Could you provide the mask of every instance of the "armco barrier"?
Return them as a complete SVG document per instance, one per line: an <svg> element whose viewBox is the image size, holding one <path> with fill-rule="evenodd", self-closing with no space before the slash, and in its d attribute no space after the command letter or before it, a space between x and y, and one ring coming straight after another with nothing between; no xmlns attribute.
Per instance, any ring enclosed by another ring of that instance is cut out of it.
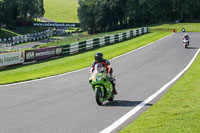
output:
<svg viewBox="0 0 200 133"><path fill-rule="evenodd" d="M0 39L0 45L10 45L8 46L12 45L10 46L15 45L21 43L33 41L49 37L52 37L54 33L52 32L54 31L49 29L43 32L41 32L30 34L26 34L21 36L17 36L10 38L6 38Z"/></svg>
<svg viewBox="0 0 200 133"><path fill-rule="evenodd" d="M134 37L136 37L140 35L148 33L150 31L148 26L143 28L141 28L134 30L122 33L115 34L107 36L105 36L93 39L90 39L86 41L80 42L69 44L62 46L62 54L65 55L70 55L74 54L88 50L96 48L107 45L123 41L130 39Z"/></svg>
<svg viewBox="0 0 200 133"><path fill-rule="evenodd" d="M38 49L32 50L26 50L25 53L26 54L22 53L21 52L21 57L23 57L22 55L25 55L25 62L27 62L36 60L42 60L51 58L51 57L63 55L64 56L71 55L89 50L100 47L112 44L126 40L130 39L132 38L149 32L149 28L147 27L143 28L142 28L135 30L130 31L123 33L115 34L107 36L105 36L93 39L90 39L86 41L79 42L61 46L45 48ZM19 63L21 63L20 61Z"/></svg>

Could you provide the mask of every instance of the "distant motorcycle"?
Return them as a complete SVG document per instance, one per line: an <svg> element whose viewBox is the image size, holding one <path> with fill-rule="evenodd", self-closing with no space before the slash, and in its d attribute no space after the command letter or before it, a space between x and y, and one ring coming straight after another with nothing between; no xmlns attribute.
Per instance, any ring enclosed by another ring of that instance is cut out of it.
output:
<svg viewBox="0 0 200 133"><path fill-rule="evenodd" d="M90 83L92 87L94 92L95 92L95 96L96 102L98 105L102 105L104 101L108 100L109 101L113 101L114 99L113 86L109 78L108 79L108 74L106 69L101 63L97 63L95 66L94 70L89 79L89 83Z"/></svg>
<svg viewBox="0 0 200 133"><path fill-rule="evenodd" d="M183 46L186 48L188 48L189 44L189 40L185 38L183 40Z"/></svg>

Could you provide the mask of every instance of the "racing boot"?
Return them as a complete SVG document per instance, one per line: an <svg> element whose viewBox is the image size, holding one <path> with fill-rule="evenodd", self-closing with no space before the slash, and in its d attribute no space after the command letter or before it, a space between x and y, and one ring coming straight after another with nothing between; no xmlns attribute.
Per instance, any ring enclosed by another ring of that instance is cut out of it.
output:
<svg viewBox="0 0 200 133"><path fill-rule="evenodd" d="M113 91L114 95L117 95L117 91L115 85L116 87L115 80L111 82L113 86Z"/></svg>
<svg viewBox="0 0 200 133"><path fill-rule="evenodd" d="M113 91L114 95L117 95L117 91L115 86L116 84L116 79L112 76L114 75L108 74L108 78L110 79L111 83L113 86Z"/></svg>
<svg viewBox="0 0 200 133"><path fill-rule="evenodd" d="M117 91L115 87L114 87L113 91L114 95L117 95Z"/></svg>

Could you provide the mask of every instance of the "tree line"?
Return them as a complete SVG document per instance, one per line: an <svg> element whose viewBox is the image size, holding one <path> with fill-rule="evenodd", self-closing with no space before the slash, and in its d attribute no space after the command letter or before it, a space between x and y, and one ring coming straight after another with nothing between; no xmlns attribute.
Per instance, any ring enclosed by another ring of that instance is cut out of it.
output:
<svg viewBox="0 0 200 133"><path fill-rule="evenodd" d="M174 22L176 21L199 22L200 18L200 0L79 0L78 16L80 21L80 23L83 29L89 31L89 33L93 33L110 31L122 28L139 26L144 25L152 24L162 22Z"/></svg>
<svg viewBox="0 0 200 133"><path fill-rule="evenodd" d="M11 28L15 27L17 22L20 21L34 21L34 19L38 17L42 17L43 16L45 12L44 7L43 0L0 0L0 27L1 25L5 25L9 28Z"/></svg>

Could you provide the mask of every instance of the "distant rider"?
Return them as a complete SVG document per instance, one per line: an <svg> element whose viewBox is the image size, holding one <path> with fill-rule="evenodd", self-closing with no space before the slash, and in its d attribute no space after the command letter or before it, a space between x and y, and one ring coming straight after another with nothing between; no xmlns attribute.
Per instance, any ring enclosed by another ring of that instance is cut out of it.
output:
<svg viewBox="0 0 200 133"><path fill-rule="evenodd" d="M183 37L183 41L184 39L188 40L188 46L189 44L190 40L189 42L190 38L188 34L185 34Z"/></svg>
<svg viewBox="0 0 200 133"><path fill-rule="evenodd" d="M113 76L113 70L110 66L110 62L107 60L103 58L103 53L96 53L95 56L95 60L92 64L90 69L90 73L91 75L93 71L96 64L96 63L100 63L104 65L107 69L107 71L110 76L111 77L107 77L110 79L114 89L113 91L115 95L117 95L117 91L115 85L116 87L115 82L115 80Z"/></svg>
<svg viewBox="0 0 200 133"><path fill-rule="evenodd" d="M185 32L185 28L183 26L182 31L183 32Z"/></svg>

